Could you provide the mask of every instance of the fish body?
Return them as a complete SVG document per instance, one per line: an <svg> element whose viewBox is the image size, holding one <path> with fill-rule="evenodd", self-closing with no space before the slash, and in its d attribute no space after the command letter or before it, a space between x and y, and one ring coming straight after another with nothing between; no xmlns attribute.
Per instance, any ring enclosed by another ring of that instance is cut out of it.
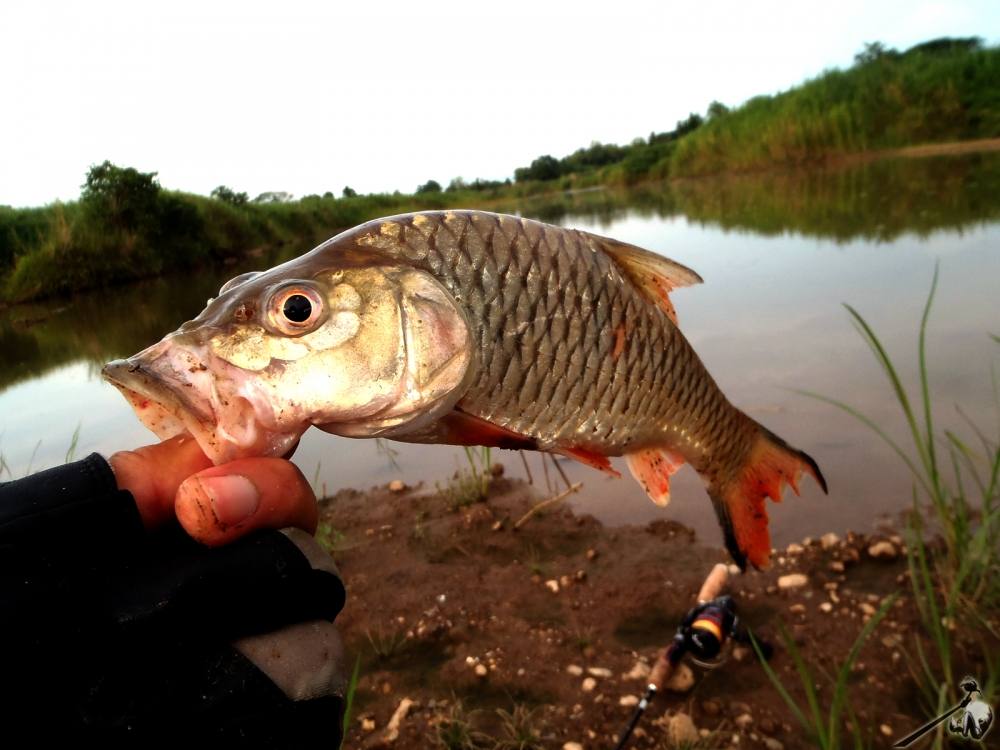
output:
<svg viewBox="0 0 1000 750"><path fill-rule="evenodd" d="M794 487L804 471L826 487L816 464L729 403L679 329L669 295L673 289L702 282L696 272L658 255L611 239L510 216L474 211L412 213L377 220L340 234L301 257L263 273L245 274L227 283L197 318L135 357L106 365L105 376L121 389L145 423L162 437L189 430L217 463L246 455L282 455L310 425L348 437L383 437L412 442L490 445L561 453L616 475L607 458L621 455L655 503L667 504L671 474L688 462L705 481L734 559L740 564L766 565L770 549L764 497L780 500L784 483Z"/></svg>

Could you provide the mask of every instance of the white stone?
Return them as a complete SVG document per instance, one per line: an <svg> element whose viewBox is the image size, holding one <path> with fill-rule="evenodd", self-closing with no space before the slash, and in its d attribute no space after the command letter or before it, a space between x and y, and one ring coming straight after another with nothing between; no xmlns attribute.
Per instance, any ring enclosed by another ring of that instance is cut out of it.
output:
<svg viewBox="0 0 1000 750"><path fill-rule="evenodd" d="M619 705L625 707L632 707L636 706L639 702L639 697L635 695L625 695L620 697L619 701Z"/></svg>
<svg viewBox="0 0 1000 750"><path fill-rule="evenodd" d="M554 579L550 579L545 582L545 586L554 593L558 593L560 589L560 586L558 581Z"/></svg>
<svg viewBox="0 0 1000 750"><path fill-rule="evenodd" d="M587 667L587 673L591 676L602 679L607 679L612 677L613 672L609 669L601 667Z"/></svg>
<svg viewBox="0 0 1000 750"><path fill-rule="evenodd" d="M821 548L824 550L828 550L836 546L840 541L840 537L832 531L821 536L820 541Z"/></svg>
<svg viewBox="0 0 1000 750"><path fill-rule="evenodd" d="M799 573L793 573L779 577L777 582L780 590L789 590L802 587L808 583L808 579L806 575Z"/></svg>
<svg viewBox="0 0 1000 750"><path fill-rule="evenodd" d="M699 733L692 719L688 714L682 712L673 715L668 720L666 726L666 732L670 747L674 747L697 742L699 739Z"/></svg>
<svg viewBox="0 0 1000 750"><path fill-rule="evenodd" d="M876 559L894 559L898 556L898 552L895 546L889 541L880 541L868 546L868 552L869 556Z"/></svg>
<svg viewBox="0 0 1000 750"><path fill-rule="evenodd" d="M584 671L582 667L578 665L574 664L570 664L565 668L567 673L573 676L582 676Z"/></svg>
<svg viewBox="0 0 1000 750"><path fill-rule="evenodd" d="M584 692L591 692L595 689L597 682L593 677L587 677L582 681L581 688Z"/></svg>

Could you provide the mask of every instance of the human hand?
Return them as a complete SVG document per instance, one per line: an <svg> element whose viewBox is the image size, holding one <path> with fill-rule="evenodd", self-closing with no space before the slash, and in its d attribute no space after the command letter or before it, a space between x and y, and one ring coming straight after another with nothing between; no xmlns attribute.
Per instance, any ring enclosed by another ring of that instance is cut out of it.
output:
<svg viewBox="0 0 1000 750"><path fill-rule="evenodd" d="M315 531L318 515L315 495L299 469L287 460L276 458L246 458L215 467L203 453L195 440L187 436L179 436L160 443L114 454L109 460L119 488L130 492L134 498L144 525L148 529L158 528L176 519L191 537L208 546L217 546L231 542L255 530L297 527L311 534Z"/></svg>

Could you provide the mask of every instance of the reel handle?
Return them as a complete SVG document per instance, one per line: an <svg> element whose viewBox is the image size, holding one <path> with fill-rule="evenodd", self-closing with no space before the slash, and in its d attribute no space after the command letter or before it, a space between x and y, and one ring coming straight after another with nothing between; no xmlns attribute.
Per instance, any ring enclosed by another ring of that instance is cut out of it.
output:
<svg viewBox="0 0 1000 750"><path fill-rule="evenodd" d="M698 599L699 604L715 599L720 596L728 580L728 566L722 563L717 563L712 569L699 590ZM671 651L676 646L672 644L659 652L657 659L650 673L649 684L658 691L662 690L665 683L671 676L674 666L671 660Z"/></svg>

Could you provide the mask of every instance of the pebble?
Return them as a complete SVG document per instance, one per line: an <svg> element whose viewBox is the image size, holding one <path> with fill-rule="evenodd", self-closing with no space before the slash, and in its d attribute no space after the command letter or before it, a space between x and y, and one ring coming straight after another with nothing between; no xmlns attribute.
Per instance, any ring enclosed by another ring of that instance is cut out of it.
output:
<svg viewBox="0 0 1000 750"><path fill-rule="evenodd" d="M559 583L562 588L568 588L571 583L571 578L567 575L562 575L559 580Z"/></svg>
<svg viewBox="0 0 1000 750"><path fill-rule="evenodd" d="M808 579L806 575L799 573L793 573L779 577L777 582L779 590L789 590L802 587L808 583Z"/></svg>
<svg viewBox="0 0 1000 750"><path fill-rule="evenodd" d="M737 646L733 648L732 655L737 662L741 662L748 658L750 654L750 649L746 647L742 646Z"/></svg>
<svg viewBox="0 0 1000 750"><path fill-rule="evenodd" d="M374 719L369 717L363 717L361 721L362 730L366 732L371 732L375 730L376 726Z"/></svg>
<svg viewBox="0 0 1000 750"><path fill-rule="evenodd" d="M800 603L796 603L789 607L789 611L794 614L803 614L806 612L806 608L804 604Z"/></svg>
<svg viewBox="0 0 1000 750"><path fill-rule="evenodd" d="M820 541L821 548L824 550L828 550L836 546L840 542L840 538L836 533L830 532L821 536Z"/></svg>
<svg viewBox="0 0 1000 750"><path fill-rule="evenodd" d="M885 559L889 560L894 559L898 556L898 551L891 541L879 541L868 547L868 552L869 556L875 559Z"/></svg>
<svg viewBox="0 0 1000 750"><path fill-rule="evenodd" d="M395 479L389 482L388 487L389 491L396 493L402 493L407 489L407 485L401 479Z"/></svg>
<svg viewBox="0 0 1000 750"><path fill-rule="evenodd" d="M575 664L571 664L566 667L567 673L573 676L583 676L583 668L580 666Z"/></svg>
<svg viewBox="0 0 1000 750"><path fill-rule="evenodd" d="M771 719L767 717L763 717L758 723L759 728L766 734L772 734L776 731L777 727L776 723Z"/></svg>
<svg viewBox="0 0 1000 750"><path fill-rule="evenodd" d="M763 743L767 750L783 750L783 745L780 741L775 738L771 737L763 737Z"/></svg>
<svg viewBox="0 0 1000 750"><path fill-rule="evenodd" d="M819 608L822 612L827 614L831 613L833 609L833 604L828 601L820 604Z"/></svg>
<svg viewBox="0 0 1000 750"><path fill-rule="evenodd" d="M581 688L584 692L592 692L595 688L598 682L592 677L587 677L582 681Z"/></svg>
<svg viewBox="0 0 1000 750"><path fill-rule="evenodd" d="M832 572L843 573L845 570L845 566L843 562L839 561L833 561L829 563L828 567Z"/></svg>
<svg viewBox="0 0 1000 750"><path fill-rule="evenodd" d="M649 677L651 670L649 665L641 661L637 661L631 670L631 671L622 675L622 679L635 680L643 680Z"/></svg>
<svg viewBox="0 0 1000 750"><path fill-rule="evenodd" d="M891 726L887 724L880 724L880 731L884 736L888 737L892 737L893 733L893 730Z"/></svg>
<svg viewBox="0 0 1000 750"><path fill-rule="evenodd" d="M549 580L545 581L545 586L550 589L553 593L558 593L560 589L560 586L558 581L554 579Z"/></svg>
<svg viewBox="0 0 1000 750"><path fill-rule="evenodd" d="M492 523L491 530L495 532L500 531L503 527L503 520L499 520Z"/></svg>
<svg viewBox="0 0 1000 750"><path fill-rule="evenodd" d="M701 706L704 713L709 716L717 716L721 711L721 706L717 701L711 700L705 700Z"/></svg>
<svg viewBox="0 0 1000 750"><path fill-rule="evenodd" d="M475 666L474 670L475 674L479 677L484 677L488 674L488 669L485 665L480 663Z"/></svg>
<svg viewBox="0 0 1000 750"><path fill-rule="evenodd" d="M675 668L669 679L666 681L665 688L674 692L683 693L688 691L694 686L695 680L694 673L688 665L682 663Z"/></svg>
<svg viewBox="0 0 1000 750"><path fill-rule="evenodd" d="M753 722L753 718L751 714L747 713L743 713L735 718L734 721L735 726L742 730L746 730Z"/></svg>
<svg viewBox="0 0 1000 750"><path fill-rule="evenodd" d="M608 679L612 677L613 673L610 669L599 667L587 667L587 673L593 677L604 679Z"/></svg>
<svg viewBox="0 0 1000 750"><path fill-rule="evenodd" d="M666 729L667 736L670 746L680 746L693 743L698 742L700 737L698 730L691 717L687 713L680 712L670 717L667 722Z"/></svg>
<svg viewBox="0 0 1000 750"><path fill-rule="evenodd" d="M795 555L800 554L805 550L802 546L794 542L789 544L786 550L788 555Z"/></svg>
<svg viewBox="0 0 1000 750"><path fill-rule="evenodd" d="M592 548L587 550L586 555L586 559L590 561L594 560L599 556L599 552L595 549Z"/></svg>
<svg viewBox="0 0 1000 750"><path fill-rule="evenodd" d="M727 570L730 576L734 576L738 575L742 573L741 569L735 564L729 564Z"/></svg>
<svg viewBox="0 0 1000 750"><path fill-rule="evenodd" d="M414 701L408 698L403 698L387 724L385 732L383 736L383 742L392 743L398 738L400 725L415 704Z"/></svg>
<svg viewBox="0 0 1000 750"><path fill-rule="evenodd" d="M568 741L563 744L562 750L583 750L583 746L581 743L573 741Z"/></svg>
<svg viewBox="0 0 1000 750"><path fill-rule="evenodd" d="M574 577L577 582L584 582L587 577L587 572L581 569L576 572Z"/></svg>
<svg viewBox="0 0 1000 750"><path fill-rule="evenodd" d="M639 697L635 695L623 695L619 700L619 705L625 707L633 707L639 704Z"/></svg>
<svg viewBox="0 0 1000 750"><path fill-rule="evenodd" d="M873 616L877 611L873 605L866 602L862 602L859 606L859 608L865 615L869 616Z"/></svg>

